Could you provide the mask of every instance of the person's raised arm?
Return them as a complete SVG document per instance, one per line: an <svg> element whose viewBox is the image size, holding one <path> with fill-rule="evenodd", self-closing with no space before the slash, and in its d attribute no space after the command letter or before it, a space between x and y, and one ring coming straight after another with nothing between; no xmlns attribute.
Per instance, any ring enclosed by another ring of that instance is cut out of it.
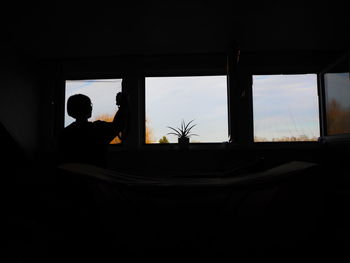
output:
<svg viewBox="0 0 350 263"><path fill-rule="evenodd" d="M118 106L118 110L114 117L113 122L112 122L118 136L121 140L125 138L126 134L127 123L128 113L127 114L128 108L128 102L127 98L124 93L119 92L116 97L116 105Z"/></svg>

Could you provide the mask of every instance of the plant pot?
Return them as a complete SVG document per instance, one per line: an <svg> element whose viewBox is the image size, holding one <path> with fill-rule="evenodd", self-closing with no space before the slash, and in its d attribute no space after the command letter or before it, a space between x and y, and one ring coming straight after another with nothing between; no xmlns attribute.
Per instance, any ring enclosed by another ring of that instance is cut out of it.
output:
<svg viewBox="0 0 350 263"><path fill-rule="evenodd" d="M178 143L180 151L181 150L187 150L189 147L190 139L188 137L184 137L182 138L178 138Z"/></svg>
<svg viewBox="0 0 350 263"><path fill-rule="evenodd" d="M178 143L181 145L188 145L190 141L190 138L186 137L182 137L178 138Z"/></svg>

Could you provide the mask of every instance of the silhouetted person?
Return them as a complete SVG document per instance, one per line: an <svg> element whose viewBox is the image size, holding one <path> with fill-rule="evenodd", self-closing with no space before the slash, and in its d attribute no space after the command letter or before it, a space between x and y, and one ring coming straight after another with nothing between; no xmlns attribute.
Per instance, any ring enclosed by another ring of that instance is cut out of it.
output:
<svg viewBox="0 0 350 263"><path fill-rule="evenodd" d="M92 109L92 105L90 97L80 94L70 96L67 102L67 114L76 120L65 128L64 128L59 137L58 144L59 158L61 162L76 162L87 163L102 166L105 164L106 152L108 145L117 135L121 140L126 126L126 100L123 96L117 95L117 104L119 108L112 122L107 122L98 120L93 122L87 121L91 117Z"/></svg>

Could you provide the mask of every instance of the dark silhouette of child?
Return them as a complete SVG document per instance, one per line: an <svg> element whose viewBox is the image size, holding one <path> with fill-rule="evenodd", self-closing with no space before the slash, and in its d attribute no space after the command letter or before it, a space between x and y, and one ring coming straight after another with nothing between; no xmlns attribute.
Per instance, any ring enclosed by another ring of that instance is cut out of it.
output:
<svg viewBox="0 0 350 263"><path fill-rule="evenodd" d="M73 117L76 120L68 126L64 128L59 137L58 142L59 162L75 162L86 163L101 166L105 166L106 153L108 144L118 135L121 140L126 126L126 99L124 98L119 102L120 106L112 122L107 122L98 120L93 122L87 121L91 117L92 109L92 105L90 97L80 94L70 96L67 102L67 111L69 116ZM116 99L119 100L120 97Z"/></svg>

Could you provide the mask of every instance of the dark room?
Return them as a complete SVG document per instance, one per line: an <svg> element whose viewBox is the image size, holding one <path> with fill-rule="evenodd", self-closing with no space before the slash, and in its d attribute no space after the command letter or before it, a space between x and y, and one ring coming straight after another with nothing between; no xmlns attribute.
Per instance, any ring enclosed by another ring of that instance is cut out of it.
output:
<svg viewBox="0 0 350 263"><path fill-rule="evenodd" d="M2 7L1 25L0 96L0 120L2 153L1 178L2 205L5 222L1 236L6 245L5 262L50 262L83 261L104 262L132 257L159 258L166 262L174 258L217 258L259 257L284 259L305 256L335 259L348 257L350 249L350 171L349 166L350 121L350 67L349 14L347 6L342 2L315 3L292 1L175 1L105 2L44 1L21 3L12 2Z"/></svg>

